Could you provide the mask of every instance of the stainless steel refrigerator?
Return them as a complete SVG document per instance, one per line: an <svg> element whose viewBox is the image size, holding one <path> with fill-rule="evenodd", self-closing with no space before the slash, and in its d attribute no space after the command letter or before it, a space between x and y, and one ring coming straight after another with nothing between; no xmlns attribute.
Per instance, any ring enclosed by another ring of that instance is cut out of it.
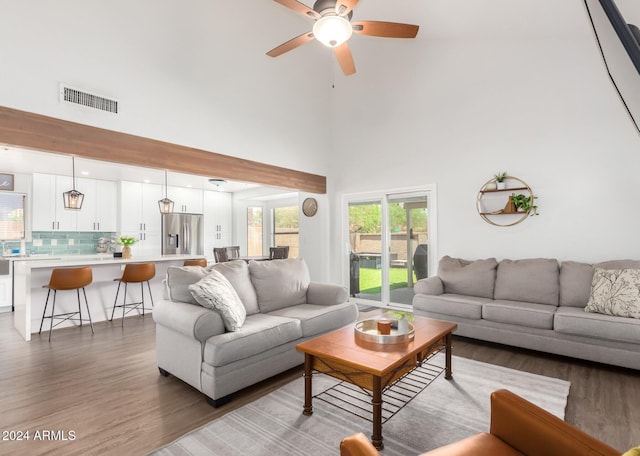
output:
<svg viewBox="0 0 640 456"><path fill-rule="evenodd" d="M187 255L204 255L203 214L198 214L171 213L162 215L162 255L178 254Z"/></svg>

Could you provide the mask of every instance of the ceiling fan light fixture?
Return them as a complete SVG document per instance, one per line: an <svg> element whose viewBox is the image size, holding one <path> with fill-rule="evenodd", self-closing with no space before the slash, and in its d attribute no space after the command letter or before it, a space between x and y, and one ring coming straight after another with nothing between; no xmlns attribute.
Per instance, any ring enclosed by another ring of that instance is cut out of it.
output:
<svg viewBox="0 0 640 456"><path fill-rule="evenodd" d="M335 15L326 15L316 21L313 27L313 34L316 39L326 46L333 48L339 46L348 40L352 34L352 26L350 22L343 17Z"/></svg>

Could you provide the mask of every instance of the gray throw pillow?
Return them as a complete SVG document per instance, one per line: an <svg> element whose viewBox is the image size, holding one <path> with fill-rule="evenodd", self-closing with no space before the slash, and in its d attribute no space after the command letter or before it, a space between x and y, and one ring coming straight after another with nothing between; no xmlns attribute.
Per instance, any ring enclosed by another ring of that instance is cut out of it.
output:
<svg viewBox="0 0 640 456"><path fill-rule="evenodd" d="M266 261L249 261L250 276L258 297L258 301L261 312L265 313L294 305L306 303L307 298L306 294L310 283L310 275L306 264L303 259L295 258Z"/></svg>
<svg viewBox="0 0 640 456"><path fill-rule="evenodd" d="M439 270L438 275L442 281L445 293L449 293L488 298L493 298L497 261L495 258L483 259L473 261L443 256L439 263Z"/></svg>
<svg viewBox="0 0 640 456"><path fill-rule="evenodd" d="M167 268L167 275L166 282L170 300L194 304L198 304L189 291L188 287L202 279L208 273L203 267L197 266L187 266L181 267L171 266Z"/></svg>
<svg viewBox="0 0 640 456"><path fill-rule="evenodd" d="M246 318L246 311L238 295L232 285L222 274L215 270L211 270L206 276L196 283L189 286L188 288L195 300L204 307L217 311L222 317L226 330L231 331L236 331L242 326Z"/></svg>

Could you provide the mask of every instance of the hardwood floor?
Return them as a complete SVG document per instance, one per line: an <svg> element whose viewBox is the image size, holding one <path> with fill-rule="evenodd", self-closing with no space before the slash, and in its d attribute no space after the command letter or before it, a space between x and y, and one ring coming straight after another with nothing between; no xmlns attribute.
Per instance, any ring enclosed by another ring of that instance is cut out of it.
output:
<svg viewBox="0 0 640 456"><path fill-rule="evenodd" d="M12 327L12 314L0 314L0 411L0 438L16 437L6 432L29 432L29 441L0 441L0 454L59 455L115 454L137 455L145 454L218 417L275 389L301 375L302 367L296 368L236 394L230 403L218 409L209 406L201 393L175 378L160 376L155 361L155 325L151 316L126 318L124 330L119 321L96 323L93 337L88 327L55 330L50 344L46 333L35 335L30 343L24 342ZM623 451L640 442L640 372L611 367L454 337L454 355L535 373L566 379L572 383L566 414L567 421Z"/></svg>

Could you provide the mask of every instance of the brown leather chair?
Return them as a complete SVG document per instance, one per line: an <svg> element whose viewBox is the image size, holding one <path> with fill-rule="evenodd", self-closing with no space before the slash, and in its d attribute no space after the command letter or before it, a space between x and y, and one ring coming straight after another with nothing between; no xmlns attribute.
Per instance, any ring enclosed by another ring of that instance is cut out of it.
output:
<svg viewBox="0 0 640 456"><path fill-rule="evenodd" d="M206 259L193 259L189 260L185 260L183 263L183 266L197 266L206 267L208 264Z"/></svg>
<svg viewBox="0 0 640 456"><path fill-rule="evenodd" d="M89 285L92 281L92 271L91 267L82 267L78 268L57 268L52 270L49 283L42 288L48 288L48 291L40 327L39 333L41 333L43 324L45 318L50 318L49 341L51 340L52 329L63 322L69 320L79 321L81 327L83 321L89 321L91 328L93 334L94 332L85 290L85 286ZM56 297L58 291L66 291L69 290L76 290L77 294L78 308L78 312L68 312L59 314L55 314ZM81 310L80 289L82 289L86 305L88 318L83 320ZM54 291L53 298L52 307L50 316L46 316L46 312L50 295L52 290ZM62 320L54 325L53 323L54 319L58 319ZM79 318L74 318L77 314Z"/></svg>
<svg viewBox="0 0 640 456"><path fill-rule="evenodd" d="M539 407L507 390L498 390L491 393L491 410L490 433L483 432L454 443L426 452L421 456L456 456L467 455L512 456L520 455L543 456L553 455L572 456L620 456L620 452L592 437ZM340 456L379 456L378 452L364 434L359 433L343 439L340 445ZM413 423L414 427L420 423Z"/></svg>
<svg viewBox="0 0 640 456"><path fill-rule="evenodd" d="M144 282L148 283L147 284L152 306L153 308L153 299L149 282L155 275L155 263L128 263L125 267L122 277L113 280L118 282L118 287L110 320L113 320L116 307L121 307L123 311L122 314L122 327L124 327L124 318L126 314L135 309L140 308L143 316L145 311L144 302ZM126 303L127 293L127 287L128 283L140 283L141 289L141 302ZM125 284L123 299L123 303L119 305L117 303L118 294L122 283Z"/></svg>

